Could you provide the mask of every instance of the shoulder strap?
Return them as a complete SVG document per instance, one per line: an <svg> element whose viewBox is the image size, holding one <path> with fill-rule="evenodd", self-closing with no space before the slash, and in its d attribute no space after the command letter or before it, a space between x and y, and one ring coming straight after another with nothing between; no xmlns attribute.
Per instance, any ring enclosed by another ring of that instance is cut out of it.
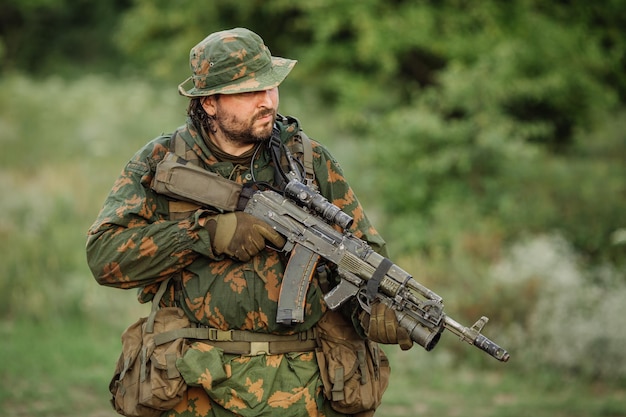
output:
<svg viewBox="0 0 626 417"><path fill-rule="evenodd" d="M309 187L313 187L313 182L315 179L315 175L313 165L313 159L312 144L310 138L301 130L298 135L301 138L303 150L303 158L302 163L304 167L305 171L305 179L306 183Z"/></svg>
<svg viewBox="0 0 626 417"><path fill-rule="evenodd" d="M176 130L172 135L170 142L170 151L179 157L189 162L194 165L199 166L200 164L198 156L185 141L178 133Z"/></svg>
<svg viewBox="0 0 626 417"><path fill-rule="evenodd" d="M169 282L171 278L167 278L167 279L161 282L157 291L152 301L151 311L146 321L146 327L145 329L146 333L153 333L155 317L156 317L156 313L159 308L159 304L167 288Z"/></svg>
<svg viewBox="0 0 626 417"><path fill-rule="evenodd" d="M286 143L287 150L286 155L288 158L297 159L297 164L301 166L305 171L297 173L304 178L300 179L309 187L314 189L318 188L314 185L315 175L313 164L313 153L311 140L301 129ZM295 164L289 164L293 166Z"/></svg>
<svg viewBox="0 0 626 417"><path fill-rule="evenodd" d="M174 131L171 137L169 146L170 152L173 152L177 156L186 160L193 165L198 166L200 165L198 155L192 151L185 141L178 133L178 131ZM170 199L168 202L170 217L171 220L181 220L188 217L200 207L198 204L176 199Z"/></svg>

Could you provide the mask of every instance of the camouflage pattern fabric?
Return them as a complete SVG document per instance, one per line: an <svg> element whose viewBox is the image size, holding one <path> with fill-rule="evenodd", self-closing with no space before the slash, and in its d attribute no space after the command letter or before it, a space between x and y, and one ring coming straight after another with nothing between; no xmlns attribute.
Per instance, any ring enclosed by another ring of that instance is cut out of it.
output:
<svg viewBox="0 0 626 417"><path fill-rule="evenodd" d="M219 349L202 342L198 342L193 344L183 360L178 363L179 369L191 387L201 387L202 391L198 393L192 388L187 395L187 401L183 401L165 416L230 416L234 414L246 417L254 417L262 415L299 416L340 415L332 411L328 413L320 413L324 406L320 391L320 386L314 352L248 357L226 355ZM210 401L201 400L207 392ZM195 394L197 400L189 401Z"/></svg>
<svg viewBox="0 0 626 417"><path fill-rule="evenodd" d="M190 51L190 67L193 75L179 85L179 94L189 97L209 96L215 94L231 94L271 89L279 85L286 77L298 61L272 56L269 50L258 35L245 28L234 28L234 29L217 32L208 36ZM187 90L184 86L193 81L193 87Z"/></svg>
<svg viewBox="0 0 626 417"><path fill-rule="evenodd" d="M312 328L326 309L318 281L314 277L307 295L305 321L291 328L276 323L277 300L288 256L269 249L262 251L248 262L241 262L212 253L208 231L198 224L198 219L205 212L202 208L183 220L169 220L169 206L166 198L153 192L150 187L155 167L169 149L170 134L156 138L136 153L124 168L108 196L98 217L88 232L87 251L88 263L95 278L102 285L126 289L138 288L140 302L151 301L161 281L173 275L180 277L182 285L176 301L173 284L161 301L164 306L180 305L192 321L224 330L234 329L277 334L291 334ZM259 415L263 413L282 416L337 415L323 399L317 364L313 352L247 357L224 355L225 380L208 388L198 379L199 387L192 387L181 404L168 415L210 416L219 415ZM355 218L351 232L365 240L381 254L386 255L384 242L370 223L353 191L344 177L340 166L325 147L313 141L313 163L320 192L329 200ZM252 182L250 167L217 160L208 149L201 136L189 121L177 131L198 158L203 167L240 183ZM273 182L274 171L268 149L263 145L252 165L256 180ZM285 143L292 141L299 128L296 119L281 119L278 124L281 130L281 140Z"/></svg>

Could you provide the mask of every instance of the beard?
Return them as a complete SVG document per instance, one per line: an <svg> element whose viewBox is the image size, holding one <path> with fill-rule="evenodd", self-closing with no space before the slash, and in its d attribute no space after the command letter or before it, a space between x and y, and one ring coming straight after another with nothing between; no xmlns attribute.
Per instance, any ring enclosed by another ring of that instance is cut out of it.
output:
<svg viewBox="0 0 626 417"><path fill-rule="evenodd" d="M276 118L276 111L271 108L260 111L248 120L243 120L233 114L226 114L218 112L214 119L216 130L220 130L229 142L242 145L253 144L265 141L269 139L271 135L274 122ZM268 115L272 115L271 122L265 123L261 125L257 125L257 120Z"/></svg>

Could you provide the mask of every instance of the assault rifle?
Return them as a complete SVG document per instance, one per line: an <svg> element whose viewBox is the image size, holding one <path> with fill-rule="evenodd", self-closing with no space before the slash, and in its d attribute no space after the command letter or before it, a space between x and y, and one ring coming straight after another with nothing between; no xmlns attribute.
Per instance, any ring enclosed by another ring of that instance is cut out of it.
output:
<svg viewBox="0 0 626 417"><path fill-rule="evenodd" d="M367 312L372 301L378 300L394 310L400 325L408 331L412 340L428 351L432 350L438 342L444 329L502 362L508 361L510 353L480 333L489 319L483 316L471 327L464 326L446 315L441 297L415 280L411 275L376 252L364 241L347 231L353 219L321 195L294 178L286 186L284 196L272 190L259 191L252 194L244 211L266 222L287 239L287 244L280 250L292 253L284 277L281 292L277 320L286 324L302 321L305 295L308 283L298 278L302 276L302 270L310 278L317 261L322 258L336 265L341 282L324 297L329 309L334 309L355 296ZM344 231L339 233L332 225L339 225Z"/></svg>
<svg viewBox="0 0 626 417"><path fill-rule="evenodd" d="M489 319L483 316L471 327L463 326L445 314L441 297L415 280L411 275L375 251L363 240L348 231L353 219L321 195L294 177L288 181L283 194L270 189L256 190L241 185L193 165L170 152L158 165L151 188L157 192L173 198L225 211L242 210L264 221L286 238L286 244L277 250L291 253L283 278L278 303L277 322L288 325L303 322L307 289L319 260L323 259L335 265L341 282L323 297L330 309L334 310L355 296L364 310L370 312L370 304L377 300L394 310L400 325L408 331L412 340L430 352L438 342L443 330L447 330L504 363L509 359L509 353L480 333ZM339 226L344 232L336 231L334 225Z"/></svg>

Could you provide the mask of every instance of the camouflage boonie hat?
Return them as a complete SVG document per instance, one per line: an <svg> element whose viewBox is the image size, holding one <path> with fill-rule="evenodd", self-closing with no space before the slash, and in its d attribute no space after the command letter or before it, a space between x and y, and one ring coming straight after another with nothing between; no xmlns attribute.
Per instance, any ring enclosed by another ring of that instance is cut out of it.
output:
<svg viewBox="0 0 626 417"><path fill-rule="evenodd" d="M193 97L209 96L215 94L231 94L271 89L278 86L286 77L297 61L273 56L259 35L245 28L234 28L234 29L222 31L211 34L190 50L190 67L193 75L178 86L179 93L184 96ZM186 90L185 85L193 80L193 86Z"/></svg>

